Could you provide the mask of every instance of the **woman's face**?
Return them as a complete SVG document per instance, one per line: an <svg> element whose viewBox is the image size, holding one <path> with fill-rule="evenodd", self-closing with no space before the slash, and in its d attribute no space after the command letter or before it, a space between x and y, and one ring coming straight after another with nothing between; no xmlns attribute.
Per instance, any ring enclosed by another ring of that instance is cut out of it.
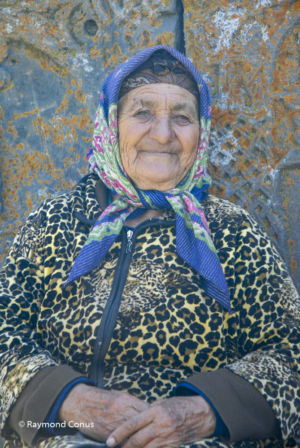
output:
<svg viewBox="0 0 300 448"><path fill-rule="evenodd" d="M197 101L193 94L183 88L172 84L159 83L149 84L132 90L121 99L118 106L118 118L120 153L123 169L139 189L153 189L161 191L166 191L175 187L185 176L194 162L198 145L199 135L199 126L197 106Z"/></svg>

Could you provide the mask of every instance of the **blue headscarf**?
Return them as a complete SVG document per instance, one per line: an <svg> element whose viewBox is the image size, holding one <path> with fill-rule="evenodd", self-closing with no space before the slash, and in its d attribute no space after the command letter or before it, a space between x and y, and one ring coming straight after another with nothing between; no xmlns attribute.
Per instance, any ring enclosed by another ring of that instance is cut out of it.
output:
<svg viewBox="0 0 300 448"><path fill-rule="evenodd" d="M90 271L101 263L113 243L119 235L126 220L134 217L148 209L173 209L176 216L176 248L179 255L198 272L202 279L203 288L207 294L223 305L226 309L230 310L230 297L224 274L212 240L201 204L206 197L211 180L207 172L207 155L209 135L211 120L211 107L209 89L200 74L190 60L180 53L169 47L160 45L142 51L117 67L113 72L108 75L103 85L100 97L100 103L96 113L93 144L88 155L91 170L96 172L102 181L115 196L113 201L98 218L72 268L68 281L69 282ZM195 161L186 177L174 188L166 192L162 192L155 190L140 190L135 186L123 170L119 149L117 118L117 106L121 84L128 75L137 69L158 50L164 50L181 63L184 68L190 73L199 89L199 115L200 137Z"/></svg>

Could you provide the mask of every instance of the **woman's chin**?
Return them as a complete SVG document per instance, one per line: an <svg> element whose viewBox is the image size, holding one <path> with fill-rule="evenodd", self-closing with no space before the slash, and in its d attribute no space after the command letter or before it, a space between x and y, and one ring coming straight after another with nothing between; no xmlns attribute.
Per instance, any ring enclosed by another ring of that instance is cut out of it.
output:
<svg viewBox="0 0 300 448"><path fill-rule="evenodd" d="M135 183L140 190L154 190L163 191L161 192L167 191L175 187L176 186L174 174L166 175L164 176L160 175L158 176L157 170L156 173L149 173L148 171L147 175L143 176L139 176L139 179L136 180Z"/></svg>

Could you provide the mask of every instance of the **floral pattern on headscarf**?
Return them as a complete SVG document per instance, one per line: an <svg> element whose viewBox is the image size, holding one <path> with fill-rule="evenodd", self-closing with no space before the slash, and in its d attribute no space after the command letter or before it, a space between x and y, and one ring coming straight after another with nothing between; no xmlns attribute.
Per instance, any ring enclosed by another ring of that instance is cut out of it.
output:
<svg viewBox="0 0 300 448"><path fill-rule="evenodd" d="M96 222L74 263L67 283L89 272L101 263L113 243L120 233L127 220L138 216L148 209L172 209L176 216L176 248L178 255L182 258L201 275L203 290L230 311L230 298L224 274L211 237L201 203L205 199L211 181L207 171L207 157L211 115L210 96L208 88L201 76L189 59L172 48L164 46L157 46L142 51L115 69L105 80L100 97L100 104L96 112L93 145L88 154L90 165L90 170L95 171L106 186L116 197L111 204L107 206ZM165 50L181 63L188 70L195 80L199 89L200 138L195 161L186 177L174 188L166 193L155 190L140 190L134 186L130 179L123 170L120 156L118 136L117 111L118 93L123 80L149 58L156 50Z"/></svg>

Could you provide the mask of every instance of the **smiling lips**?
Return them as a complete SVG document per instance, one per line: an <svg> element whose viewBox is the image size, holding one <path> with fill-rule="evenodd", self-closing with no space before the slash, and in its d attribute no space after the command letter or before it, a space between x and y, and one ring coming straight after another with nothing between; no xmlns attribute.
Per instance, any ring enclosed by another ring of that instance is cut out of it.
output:
<svg viewBox="0 0 300 448"><path fill-rule="evenodd" d="M177 155L177 151L173 150L169 150L163 149L156 150L152 148L150 149L139 149L138 152L142 153L158 155Z"/></svg>

